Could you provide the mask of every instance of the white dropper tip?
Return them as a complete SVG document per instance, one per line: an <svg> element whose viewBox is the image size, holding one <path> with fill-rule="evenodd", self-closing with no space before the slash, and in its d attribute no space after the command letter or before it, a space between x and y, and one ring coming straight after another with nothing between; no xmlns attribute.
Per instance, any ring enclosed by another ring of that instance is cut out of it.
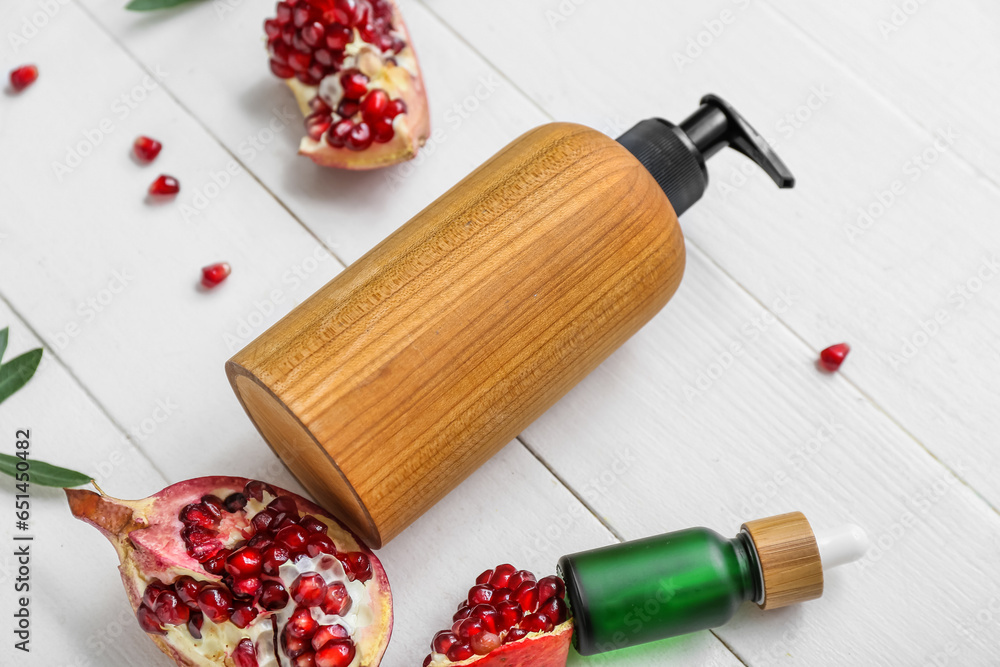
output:
<svg viewBox="0 0 1000 667"><path fill-rule="evenodd" d="M847 524L837 528L818 531L815 534L822 564L824 571L841 565L859 560L869 549L870 543L865 530L856 524Z"/></svg>

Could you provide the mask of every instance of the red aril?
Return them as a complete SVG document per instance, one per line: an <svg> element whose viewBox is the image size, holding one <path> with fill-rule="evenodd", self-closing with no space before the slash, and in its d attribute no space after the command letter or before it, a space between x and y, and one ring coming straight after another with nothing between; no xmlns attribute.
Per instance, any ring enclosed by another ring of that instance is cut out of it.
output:
<svg viewBox="0 0 1000 667"><path fill-rule="evenodd" d="M838 370L846 358L851 348L847 343L841 343L830 346L820 352L819 364L828 372L834 372Z"/></svg>
<svg viewBox="0 0 1000 667"><path fill-rule="evenodd" d="M162 143L146 136L140 136L133 142L133 153L138 159L144 162L151 162L157 157L162 149Z"/></svg>
<svg viewBox="0 0 1000 667"><path fill-rule="evenodd" d="M481 574L460 604L451 628L437 633L431 643L431 651L422 664L426 667L448 667L457 663L479 667L565 667L573 630L565 600L565 586L559 577L546 577L539 581L529 571L519 571L511 565L504 564ZM519 590L521 601L514 598Z"/></svg>
<svg viewBox="0 0 1000 667"><path fill-rule="evenodd" d="M227 263L223 262L204 267L202 270L202 285L207 288L211 288L216 286L223 282L231 273L231 266ZM273 514L263 514L264 517L273 517Z"/></svg>
<svg viewBox="0 0 1000 667"><path fill-rule="evenodd" d="M306 118L306 133L298 151L321 165L350 169L375 169L413 158L429 137L429 115L422 76L409 34L394 0L288 0L277 3L276 15L264 22L272 73L288 82Z"/></svg>
<svg viewBox="0 0 1000 667"><path fill-rule="evenodd" d="M20 92L35 82L38 77L38 68L34 65L25 65L15 69L10 72L10 84L13 90Z"/></svg>
<svg viewBox="0 0 1000 667"><path fill-rule="evenodd" d="M379 560L343 525L310 501L263 483L228 477L208 477L181 482L141 501L122 501L84 490L66 490L74 515L98 527L116 548L121 564L119 569L140 626L177 665L209 664L230 665L349 665L358 657L361 665L377 667L388 643L393 619L390 588ZM281 523L294 534L329 536L335 553L311 557L302 551L292 558L280 549L274 527ZM261 527L252 519L264 512L275 512L270 523ZM315 606L301 606L289 593L295 581L300 599ZM275 650L280 654L280 662L275 664ZM362 579L357 572L371 574Z"/></svg>
<svg viewBox="0 0 1000 667"><path fill-rule="evenodd" d="M156 196L171 196L177 194L180 189L179 182L174 177L167 175L161 175L149 186L149 194Z"/></svg>

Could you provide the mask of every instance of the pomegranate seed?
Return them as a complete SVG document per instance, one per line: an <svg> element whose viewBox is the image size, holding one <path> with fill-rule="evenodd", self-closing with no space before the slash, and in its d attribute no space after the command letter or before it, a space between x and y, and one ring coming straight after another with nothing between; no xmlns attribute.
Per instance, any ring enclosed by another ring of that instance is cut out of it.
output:
<svg viewBox="0 0 1000 667"><path fill-rule="evenodd" d="M246 545L248 547L254 548L262 552L273 544L272 536L268 533L258 533L249 540Z"/></svg>
<svg viewBox="0 0 1000 667"><path fill-rule="evenodd" d="M204 620L203 614L199 611L192 611L189 620L187 624L188 630L192 637L196 639L202 639L202 634L201 630L203 626Z"/></svg>
<svg viewBox="0 0 1000 667"><path fill-rule="evenodd" d="M325 68L333 67L337 62L337 57L329 49L322 48L314 51L313 54L315 63Z"/></svg>
<svg viewBox="0 0 1000 667"><path fill-rule="evenodd" d="M222 517L225 510L223 501L215 495L204 495L201 500L207 511L220 520Z"/></svg>
<svg viewBox="0 0 1000 667"><path fill-rule="evenodd" d="M325 30L325 44L331 51L338 51L342 50L352 41L353 35L352 31L346 26L340 23L333 23Z"/></svg>
<svg viewBox="0 0 1000 667"><path fill-rule="evenodd" d="M490 604L495 606L502 602L509 601L513 595L513 591L507 588L502 588L495 590L492 598Z"/></svg>
<svg viewBox="0 0 1000 667"><path fill-rule="evenodd" d="M528 631L520 628L513 628L508 632L504 638L504 644L511 643L517 641L526 637L529 633Z"/></svg>
<svg viewBox="0 0 1000 667"><path fill-rule="evenodd" d="M273 58L270 62L271 71L279 78L288 79L295 76L295 71L289 66Z"/></svg>
<svg viewBox="0 0 1000 667"><path fill-rule="evenodd" d="M568 615L566 603L560 597L550 597L544 604L540 604L538 612L551 620L554 625L558 625L566 621Z"/></svg>
<svg viewBox="0 0 1000 667"><path fill-rule="evenodd" d="M16 91L22 91L36 81L38 77L38 68L34 65L25 65L15 69L10 72L10 83L12 88Z"/></svg>
<svg viewBox="0 0 1000 667"><path fill-rule="evenodd" d="M463 606L458 609L453 616L453 622L463 620L471 616L472 609L468 606L467 602L463 602Z"/></svg>
<svg viewBox="0 0 1000 667"><path fill-rule="evenodd" d="M292 50L288 56L288 65L297 72L305 72L312 63L312 57L311 53L306 53L296 50Z"/></svg>
<svg viewBox="0 0 1000 667"><path fill-rule="evenodd" d="M146 136L139 136L134 142L133 147L133 151L136 157L142 161L146 162L150 162L158 156L162 148L162 143Z"/></svg>
<svg viewBox="0 0 1000 667"><path fill-rule="evenodd" d="M405 102L401 98L390 102L384 115L388 118L392 119L401 114L406 113L407 109Z"/></svg>
<svg viewBox="0 0 1000 667"><path fill-rule="evenodd" d="M296 578L291 587L291 594L293 599L299 604L303 606L310 607L319 605L326 595L326 585L322 576L314 572L309 573L305 573Z"/></svg>
<svg viewBox="0 0 1000 667"><path fill-rule="evenodd" d="M352 118L360 111L360 104L354 100L344 100L338 105L337 114L344 118Z"/></svg>
<svg viewBox="0 0 1000 667"><path fill-rule="evenodd" d="M490 653L501 646L501 640L499 636L491 632L485 632L472 637L470 644L470 648L478 655L486 655Z"/></svg>
<svg viewBox="0 0 1000 667"><path fill-rule="evenodd" d="M276 21L283 26L289 23L292 19L293 12L291 5L285 2L279 2L277 6L277 12Z"/></svg>
<svg viewBox="0 0 1000 667"><path fill-rule="evenodd" d="M315 517L307 514L299 523L308 533L312 534L327 533L328 529L327 525Z"/></svg>
<svg viewBox="0 0 1000 667"><path fill-rule="evenodd" d="M373 138L376 143L386 143L392 140L395 134L392 120L386 117L382 117L374 120L371 125L372 128Z"/></svg>
<svg viewBox="0 0 1000 667"><path fill-rule="evenodd" d="M311 557L315 557L321 553L332 555L336 554L336 549L335 545L330 537L323 533L314 533L309 536L306 548L306 553Z"/></svg>
<svg viewBox="0 0 1000 667"><path fill-rule="evenodd" d="M254 607L252 601L246 600L242 601L238 600L234 602L232 614L230 620L233 624L240 628L245 628L257 617L258 612Z"/></svg>
<svg viewBox="0 0 1000 667"><path fill-rule="evenodd" d="M233 658L237 667L259 667L255 648L253 642L248 638L243 638L238 644L233 653Z"/></svg>
<svg viewBox="0 0 1000 667"><path fill-rule="evenodd" d="M334 11L336 17L339 22L349 26L352 26L360 20L361 16L361 9L359 8L356 0L337 0Z"/></svg>
<svg viewBox="0 0 1000 667"><path fill-rule="evenodd" d="M434 637L431 643L431 648L434 653L445 654L454 644L459 643L459 639L453 632L446 630L437 633Z"/></svg>
<svg viewBox="0 0 1000 667"><path fill-rule="evenodd" d="M390 102L389 96L382 90L373 90L365 97L360 106L363 115L367 121L371 122L373 119L382 117L385 113Z"/></svg>
<svg viewBox="0 0 1000 667"><path fill-rule="evenodd" d="M538 604L538 590L536 585L531 582L525 582L515 591L514 598L525 613L530 613L536 611Z"/></svg>
<svg viewBox="0 0 1000 667"><path fill-rule="evenodd" d="M202 285L207 288L211 288L216 286L223 282L231 273L231 266L227 263L223 262L203 267L202 272Z"/></svg>
<svg viewBox="0 0 1000 667"><path fill-rule="evenodd" d="M182 576L174 583L174 587L180 600L186 605L193 609L198 609L197 597L203 586L203 584L189 576Z"/></svg>
<svg viewBox="0 0 1000 667"><path fill-rule="evenodd" d="M233 594L238 597L251 598L257 595L261 588L262 584L261 578L254 576L244 578L235 580L231 587Z"/></svg>
<svg viewBox="0 0 1000 667"><path fill-rule="evenodd" d="M488 583L496 589L508 587L508 582L511 576L517 572L517 568L509 564L503 564L498 566L492 571L486 581L479 581L477 578L477 584L483 584Z"/></svg>
<svg viewBox="0 0 1000 667"><path fill-rule="evenodd" d="M494 570L487 570L478 576L476 580L476 585L484 585L489 584L493 574Z"/></svg>
<svg viewBox="0 0 1000 667"><path fill-rule="evenodd" d="M309 105L311 109L315 112L324 112L329 114L331 111L331 107L319 96L315 96L310 100Z"/></svg>
<svg viewBox="0 0 1000 667"><path fill-rule="evenodd" d="M181 535L185 542L188 554L200 562L205 562L217 554L222 547L221 542L217 538L215 532L200 526L187 526L181 531Z"/></svg>
<svg viewBox="0 0 1000 667"><path fill-rule="evenodd" d="M159 620L150 608L142 604L136 612L136 616L141 628L146 632L150 634L165 635L167 631L161 625Z"/></svg>
<svg viewBox="0 0 1000 667"><path fill-rule="evenodd" d="M468 597L468 602L471 607L475 607L477 605L488 604L492 600L493 594L495 589L488 584L481 584L473 587L470 591Z"/></svg>
<svg viewBox="0 0 1000 667"><path fill-rule="evenodd" d="M236 577L250 577L259 574L262 569L262 557L261 552L254 548L246 547L235 551L226 561L226 571Z"/></svg>
<svg viewBox="0 0 1000 667"><path fill-rule="evenodd" d="M286 631L292 636L301 639L310 639L317 632L319 625L307 608L299 607L292 615L286 625Z"/></svg>
<svg viewBox="0 0 1000 667"><path fill-rule="evenodd" d="M282 643L283 649L286 655L291 658L295 658L308 650L308 641L292 636L286 629L282 637Z"/></svg>
<svg viewBox="0 0 1000 667"><path fill-rule="evenodd" d="M347 148L357 151L365 150L370 147L374 140L370 126L364 122L360 122L352 128L347 140Z"/></svg>
<svg viewBox="0 0 1000 667"><path fill-rule="evenodd" d="M311 641L312 646L314 650L318 650L327 644L328 642L333 641L348 639L349 635L345 627L338 624L337 625L323 626L316 632Z"/></svg>
<svg viewBox="0 0 1000 667"><path fill-rule="evenodd" d="M165 591L157 597L153 610L157 617L162 623L170 625L179 625L186 624L190 617L190 609L183 603L175 592L171 591Z"/></svg>
<svg viewBox="0 0 1000 667"><path fill-rule="evenodd" d="M151 608L154 606L157 599L160 595L171 589L158 581L154 581L148 585L143 594L142 603Z"/></svg>
<svg viewBox="0 0 1000 667"><path fill-rule="evenodd" d="M298 509L295 500L288 496L279 496L273 500L268 504L267 508L279 514L283 513L298 519Z"/></svg>
<svg viewBox="0 0 1000 667"><path fill-rule="evenodd" d="M344 97L348 99L359 100L364 97L368 90L367 86L370 81L368 77L356 69L351 69L346 71L342 74L340 79L344 92Z"/></svg>
<svg viewBox="0 0 1000 667"><path fill-rule="evenodd" d="M276 20L272 19L269 19L264 22L265 33L269 39L276 39L281 36L282 24Z"/></svg>
<svg viewBox="0 0 1000 667"><path fill-rule="evenodd" d="M350 120L344 119L335 124L326 135L327 142L333 147L338 148L342 148L346 145L347 139L354 127L354 123Z"/></svg>
<svg viewBox="0 0 1000 667"><path fill-rule="evenodd" d="M267 581L263 583L260 596L258 601L261 607L268 611L272 611L284 608L288 604L289 596L285 588L281 583L274 581Z"/></svg>
<svg viewBox="0 0 1000 667"><path fill-rule="evenodd" d="M356 653L355 645L349 641L330 642L315 653L315 661L316 667L348 667L354 660Z"/></svg>
<svg viewBox="0 0 1000 667"><path fill-rule="evenodd" d="M264 550L263 555L262 569L265 574L272 576L277 576L280 566L289 561L289 552L287 548L281 545L271 545Z"/></svg>
<svg viewBox="0 0 1000 667"><path fill-rule="evenodd" d="M308 534L301 526L295 525L290 525L279 530L275 537L275 542L279 543L285 546L292 552L303 548L308 538Z"/></svg>
<svg viewBox="0 0 1000 667"><path fill-rule="evenodd" d="M315 667L315 654L311 652L306 652L293 659L292 667Z"/></svg>
<svg viewBox="0 0 1000 667"><path fill-rule="evenodd" d="M323 598L319 605L323 612L330 615L344 616L351 608L352 604L352 600L344 584L340 582L333 582L327 587Z"/></svg>
<svg viewBox="0 0 1000 667"><path fill-rule="evenodd" d="M293 8L293 23L296 27L301 28L310 22L311 14L310 8L306 5L299 5Z"/></svg>
<svg viewBox="0 0 1000 667"><path fill-rule="evenodd" d="M536 581L535 575L529 571L521 570L512 575L508 580L506 586L512 590L516 591L523 583L528 582L534 584Z"/></svg>
<svg viewBox="0 0 1000 667"><path fill-rule="evenodd" d="M516 602L506 601L498 604L496 608L500 618L499 623L499 630L504 631L508 630L513 627L517 626L523 618L523 612L520 607Z"/></svg>
<svg viewBox="0 0 1000 667"><path fill-rule="evenodd" d="M277 494L272 487L265 483L257 480L252 480L246 484L243 493L249 498L251 498L259 502L263 502L263 495L266 493L272 496L277 496Z"/></svg>
<svg viewBox="0 0 1000 667"><path fill-rule="evenodd" d="M244 494L238 492L230 495L225 499L224 504L226 510L231 513L234 513L241 510L246 506L247 498Z"/></svg>
<svg viewBox="0 0 1000 667"><path fill-rule="evenodd" d="M456 622L453 626L452 630L461 640L468 641L472 636L486 631L485 625L480 619L471 617L462 621Z"/></svg>
<svg viewBox="0 0 1000 667"><path fill-rule="evenodd" d="M346 572L350 580L358 580L362 582L366 582L370 580L372 576L371 562L366 554L358 552L351 552L344 554L336 554L337 559L343 564Z"/></svg>
<svg viewBox="0 0 1000 667"><path fill-rule="evenodd" d="M550 632L554 627L554 623L545 614L535 613L524 618L519 626L529 632Z"/></svg>
<svg viewBox="0 0 1000 667"><path fill-rule="evenodd" d="M312 22L302 28L300 34L307 45L313 48L318 47L325 37L325 30L323 25L318 22Z"/></svg>
<svg viewBox="0 0 1000 667"><path fill-rule="evenodd" d="M276 515L276 513L271 510L265 509L255 515L251 520L251 524L254 530L259 533L268 531L274 522Z"/></svg>
<svg viewBox="0 0 1000 667"><path fill-rule="evenodd" d="M209 559L202 562L204 569L208 572L215 575L222 575L225 571L225 562L232 550L222 549Z"/></svg>
<svg viewBox="0 0 1000 667"><path fill-rule="evenodd" d="M821 351L820 356L820 365L829 372L834 372L838 370L846 358L851 348L847 343L839 343L831 346Z"/></svg>
<svg viewBox="0 0 1000 667"><path fill-rule="evenodd" d="M173 177L166 175L161 175L149 186L149 194L157 196L168 196L177 194L180 189L179 182Z"/></svg>
<svg viewBox="0 0 1000 667"><path fill-rule="evenodd" d="M539 592L539 602L540 604L553 597L563 598L565 595L565 584L558 576L549 576L540 580L537 584Z"/></svg>
<svg viewBox="0 0 1000 667"><path fill-rule="evenodd" d="M460 643L452 646L446 654L449 660L456 662L467 659L475 655L469 644L464 643Z"/></svg>
<svg viewBox="0 0 1000 667"><path fill-rule="evenodd" d="M433 654L428 654L425 658L423 662L423 667L429 667L429 666L433 660Z"/></svg>
<svg viewBox="0 0 1000 667"><path fill-rule="evenodd" d="M488 632L494 633L498 632L498 628L500 621L499 615L496 609L492 606L483 604L484 605L478 605L472 609L471 618L476 618L482 621L483 625Z"/></svg>
<svg viewBox="0 0 1000 667"><path fill-rule="evenodd" d="M202 613L214 623L219 624L229 619L232 612L233 601L230 593L221 587L212 586L204 588L198 595L197 600L198 605Z"/></svg>
<svg viewBox="0 0 1000 667"><path fill-rule="evenodd" d="M221 518L218 516L203 503L196 503L185 506L181 511L179 515L180 520L186 524L200 526L207 529L212 529L218 526Z"/></svg>

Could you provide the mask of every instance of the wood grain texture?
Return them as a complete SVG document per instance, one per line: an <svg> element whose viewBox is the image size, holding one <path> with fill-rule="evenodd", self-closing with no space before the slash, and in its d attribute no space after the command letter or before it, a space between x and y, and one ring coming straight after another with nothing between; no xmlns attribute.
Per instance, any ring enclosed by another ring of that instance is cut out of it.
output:
<svg viewBox="0 0 1000 667"><path fill-rule="evenodd" d="M823 568L815 535L806 517L800 511L746 522L741 527L751 538L759 560L763 582L763 600L758 602L761 609L771 610L819 598L823 593Z"/></svg>
<svg viewBox="0 0 1000 667"><path fill-rule="evenodd" d="M599 132L580 126L556 123L540 127L517 139L235 356L227 367L233 386L252 420L314 495L343 513L369 542L379 546L396 536L551 406L662 308L681 282L685 249L675 213L653 177L620 145Z"/></svg>

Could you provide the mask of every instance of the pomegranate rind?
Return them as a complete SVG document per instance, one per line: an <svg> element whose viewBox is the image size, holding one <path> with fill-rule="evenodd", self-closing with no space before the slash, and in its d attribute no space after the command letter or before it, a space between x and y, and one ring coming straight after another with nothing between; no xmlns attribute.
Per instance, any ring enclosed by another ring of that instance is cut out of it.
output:
<svg viewBox="0 0 1000 667"><path fill-rule="evenodd" d="M208 574L197 560L188 555L180 535L183 524L179 518L180 510L188 504L197 503L205 494L213 494L221 498L243 490L249 479L233 477L216 476L192 479L172 485L145 499L130 501L103 496L87 490L65 489L71 510L76 517L98 528L111 542L120 557L119 572L134 612L140 606L146 586L155 579L170 583L185 574L203 580L221 580L218 576ZM372 551L347 527L316 504L291 492L271 485L278 495L293 497L300 513L313 515L327 524L329 535L340 552L363 552L371 562L372 578L365 586L374 618L371 624L358 630L353 638L358 650L358 667L378 667L390 640L394 620L390 585L383 567ZM217 654L207 655L191 650L191 639L185 640L178 629L168 628L168 635L148 635L161 650L183 667L236 666L232 656L235 642ZM238 516L226 514L218 527L221 536L227 530L237 530Z"/></svg>
<svg viewBox="0 0 1000 667"><path fill-rule="evenodd" d="M460 662L452 662L444 655L436 654L428 667L462 667L468 665L479 667L566 667L573 631L573 622L571 618L548 633L532 633L518 641L506 644L484 656L476 656Z"/></svg>
<svg viewBox="0 0 1000 667"><path fill-rule="evenodd" d="M320 166L360 171L383 168L413 159L430 137L430 120L427 96L422 73L409 32L395 0L391 0L393 7L393 26L405 38L406 46L396 57L401 65L382 64L378 71L366 68L363 59L358 66L371 78L369 87L385 90L392 99L402 99L408 110L393 121L394 136L389 142L373 144L362 152L331 146L323 136L318 142L306 135L300 142L299 154L308 157ZM307 116L313 113L308 103L319 94L321 86L309 86L294 78L286 80L303 115ZM363 43L360 48L367 48Z"/></svg>

